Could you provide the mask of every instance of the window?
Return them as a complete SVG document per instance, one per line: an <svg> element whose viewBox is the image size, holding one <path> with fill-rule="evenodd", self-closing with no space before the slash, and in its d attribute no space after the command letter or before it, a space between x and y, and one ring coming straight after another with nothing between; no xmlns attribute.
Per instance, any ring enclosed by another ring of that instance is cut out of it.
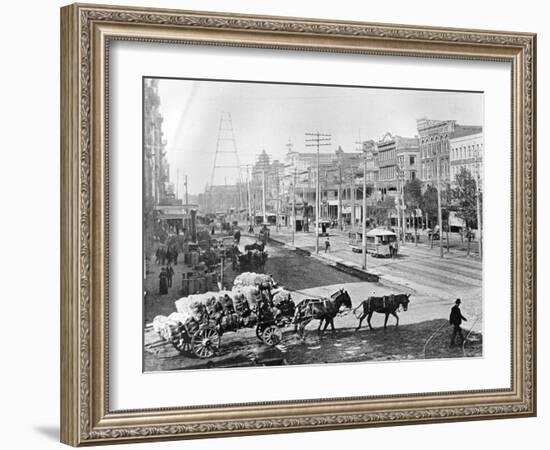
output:
<svg viewBox="0 0 550 450"><path fill-rule="evenodd" d="M415 163L415 157L414 155L410 155L409 158L409 163L410 165L414 165Z"/></svg>

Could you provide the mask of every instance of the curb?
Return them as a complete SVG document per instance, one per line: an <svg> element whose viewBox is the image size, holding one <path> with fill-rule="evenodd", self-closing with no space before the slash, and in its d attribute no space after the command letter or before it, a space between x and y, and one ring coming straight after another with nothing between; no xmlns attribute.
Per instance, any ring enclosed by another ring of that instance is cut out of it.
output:
<svg viewBox="0 0 550 450"><path fill-rule="evenodd" d="M309 250L294 246L274 238L270 238L269 242L279 245L292 250L301 255L311 257L342 272L347 273L368 282L380 282L380 276L374 273L368 272L349 263L342 261L335 261L320 255L312 254Z"/></svg>

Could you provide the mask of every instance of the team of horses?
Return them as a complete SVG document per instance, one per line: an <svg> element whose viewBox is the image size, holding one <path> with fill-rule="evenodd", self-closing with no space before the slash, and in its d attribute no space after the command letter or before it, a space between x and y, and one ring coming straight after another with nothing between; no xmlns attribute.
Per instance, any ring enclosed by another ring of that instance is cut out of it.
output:
<svg viewBox="0 0 550 450"><path fill-rule="evenodd" d="M309 298L301 300L296 306L293 320L295 328L295 332L303 339L305 338L305 327L314 320L318 320L319 322L317 330L320 335L330 326L333 333L335 330L334 320L337 315L352 311L354 315L359 319L359 323L355 330L359 330L365 317L370 329L372 329L371 320L373 313L385 314L384 329L386 329L389 315L396 317L396 328L399 324L399 318L397 314L399 310L407 311L410 300L410 294L395 294L384 296L371 296L364 300L356 307L352 310L352 302L349 294L345 289L340 289L328 298ZM362 311L359 316L356 312L362 308Z"/></svg>

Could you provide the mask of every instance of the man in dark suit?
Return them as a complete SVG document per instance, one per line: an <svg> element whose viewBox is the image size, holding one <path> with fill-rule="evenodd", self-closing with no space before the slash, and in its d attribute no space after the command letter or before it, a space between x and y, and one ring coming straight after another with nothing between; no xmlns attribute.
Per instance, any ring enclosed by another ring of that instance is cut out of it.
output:
<svg viewBox="0 0 550 450"><path fill-rule="evenodd" d="M460 326L463 321L468 321L462 314L460 308L461 300L456 298L455 305L452 307L449 320L451 325L453 325L453 329L450 346L452 347L455 346L455 340L457 335L459 335L461 339L461 344L465 340Z"/></svg>

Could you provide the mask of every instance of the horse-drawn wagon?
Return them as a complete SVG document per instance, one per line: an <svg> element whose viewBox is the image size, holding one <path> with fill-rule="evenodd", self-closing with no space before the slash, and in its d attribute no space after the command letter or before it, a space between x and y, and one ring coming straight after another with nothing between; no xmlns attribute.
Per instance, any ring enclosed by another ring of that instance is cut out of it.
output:
<svg viewBox="0 0 550 450"><path fill-rule="evenodd" d="M276 345L282 341L282 328L290 323L294 314L294 305L288 292L282 291L272 294L272 289L277 285L269 275L246 273L236 278L233 291L210 292L181 298L175 302L177 311L167 316L157 316L150 325L163 339L152 345L172 344L180 353L193 355L199 358L211 358L219 352L222 335L229 332L255 327L256 336L267 345Z"/></svg>

